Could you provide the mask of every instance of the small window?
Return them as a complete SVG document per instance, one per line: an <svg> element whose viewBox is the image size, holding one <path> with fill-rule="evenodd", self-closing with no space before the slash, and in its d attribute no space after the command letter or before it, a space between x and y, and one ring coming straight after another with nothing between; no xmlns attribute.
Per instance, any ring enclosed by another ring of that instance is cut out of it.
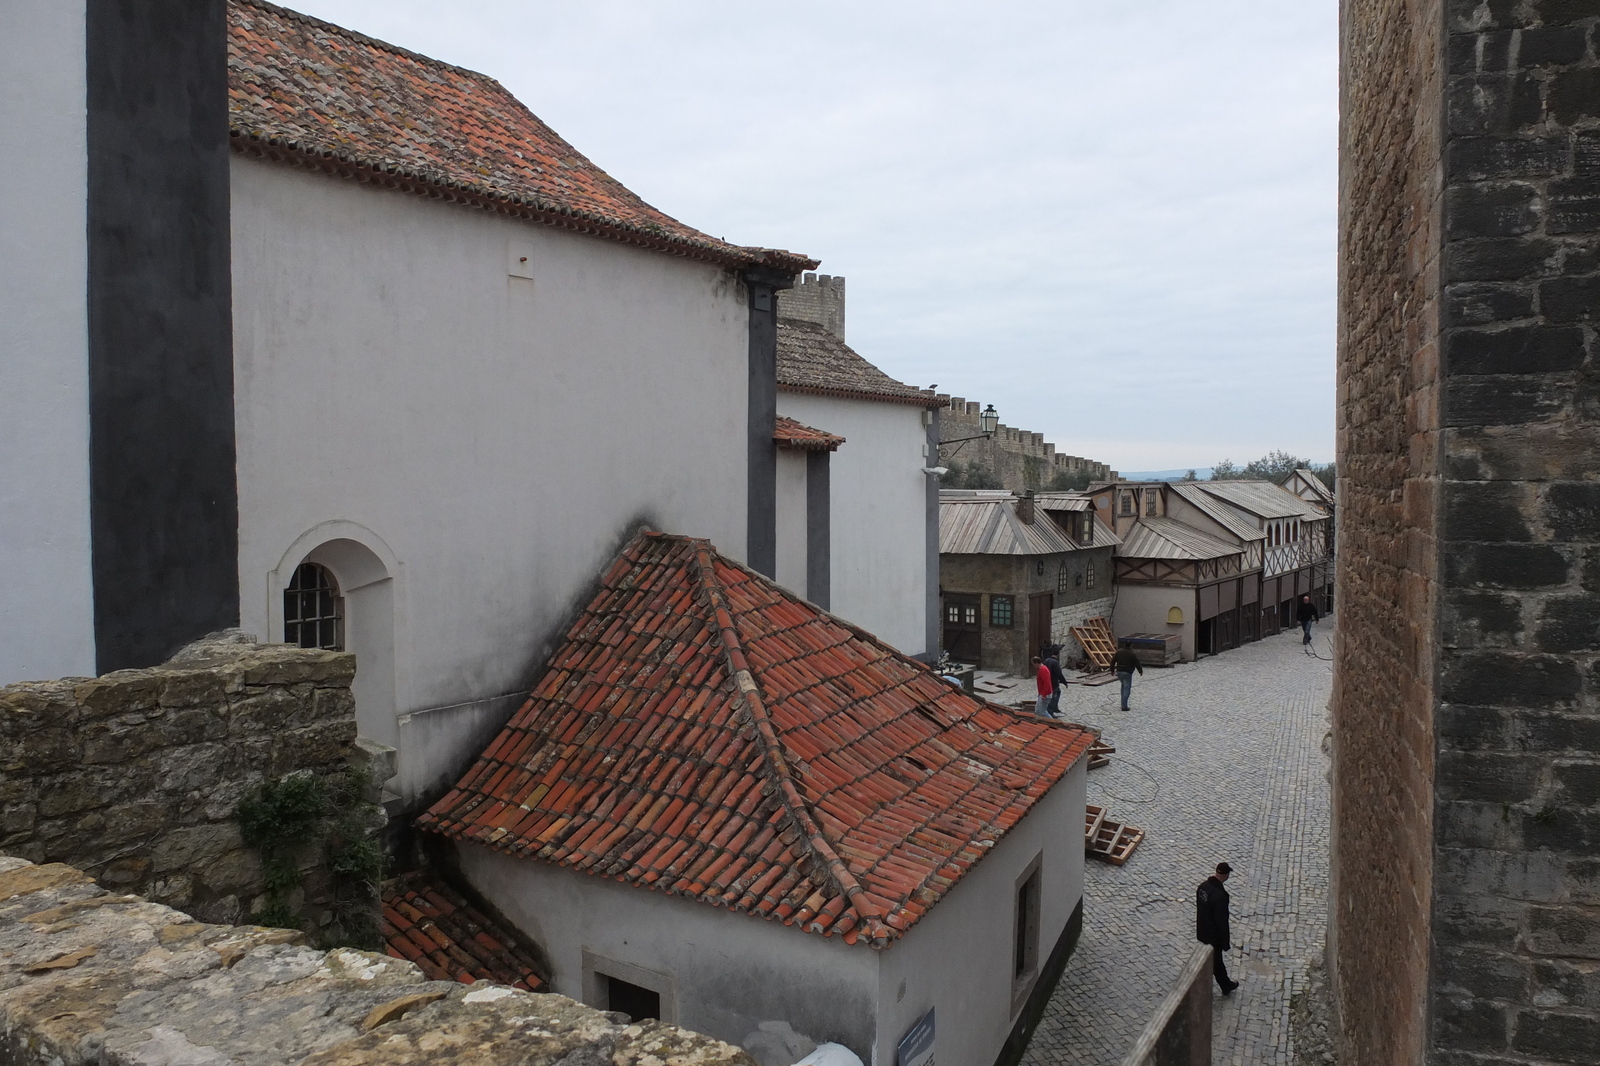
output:
<svg viewBox="0 0 1600 1066"><path fill-rule="evenodd" d="M967 625L974 626L978 624L978 619L979 609L977 603L970 603L963 606L963 622Z"/></svg>
<svg viewBox="0 0 1600 1066"><path fill-rule="evenodd" d="M1085 575L1087 588L1092 588L1096 587L1096 569L1093 562L1089 561L1086 565Z"/></svg>
<svg viewBox="0 0 1600 1066"><path fill-rule="evenodd" d="M1017 889L1014 936L1014 978L1019 979L1025 978L1037 969L1038 959L1040 916L1040 869L1036 866Z"/></svg>
<svg viewBox="0 0 1600 1066"><path fill-rule="evenodd" d="M1123 491L1120 495L1120 514L1124 516L1131 516L1136 514L1134 499L1134 495L1132 491Z"/></svg>
<svg viewBox="0 0 1600 1066"><path fill-rule="evenodd" d="M301 647L340 651L343 647L343 605L337 584L330 571L316 563L302 563L296 570L290 584L284 593L284 642Z"/></svg>
<svg viewBox="0 0 1600 1066"><path fill-rule="evenodd" d="M606 1000L606 1009L627 1014L634 1023L648 1019L659 1020L661 1015L661 996L657 992L612 976L601 974Z"/></svg>
<svg viewBox="0 0 1600 1066"><path fill-rule="evenodd" d="M1057 579L1057 591L1061 593L1066 593L1070 591L1071 585L1071 569L1067 561L1063 560L1059 565Z"/></svg>
<svg viewBox="0 0 1600 1066"><path fill-rule="evenodd" d="M1157 491L1151 487L1144 490L1145 511L1144 512L1146 516L1157 516Z"/></svg>
<svg viewBox="0 0 1600 1066"><path fill-rule="evenodd" d="M962 607L961 603L946 603L945 611L947 624L951 624L956 625L961 623Z"/></svg>
<svg viewBox="0 0 1600 1066"><path fill-rule="evenodd" d="M1014 602L1012 596L993 595L990 599L990 625L996 627L1009 627L1013 625L1014 611Z"/></svg>
<svg viewBox="0 0 1600 1066"><path fill-rule="evenodd" d="M1074 516L1078 519L1077 534L1079 543L1085 545L1092 545L1094 538L1094 532L1093 525L1095 521L1092 515L1085 511Z"/></svg>

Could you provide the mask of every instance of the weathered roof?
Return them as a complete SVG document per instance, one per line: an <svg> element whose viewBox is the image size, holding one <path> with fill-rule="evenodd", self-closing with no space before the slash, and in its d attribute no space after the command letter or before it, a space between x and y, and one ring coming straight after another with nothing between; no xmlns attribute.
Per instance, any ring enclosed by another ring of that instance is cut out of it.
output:
<svg viewBox="0 0 1600 1066"><path fill-rule="evenodd" d="M1303 485L1316 499L1329 506L1336 506L1336 495L1316 473L1306 468L1299 468L1293 472L1292 478L1298 484Z"/></svg>
<svg viewBox="0 0 1600 1066"><path fill-rule="evenodd" d="M521 942L519 935L485 916L447 885L423 871L413 871L383 885L380 929L388 955L416 963L429 980L453 980L469 984L480 979L538 992L544 985L531 951Z"/></svg>
<svg viewBox="0 0 1600 1066"><path fill-rule="evenodd" d="M966 497L941 492L940 507L940 553L946 554L1044 555L1115 546L1119 541L1114 533L1098 521L1093 522L1094 544L1083 545L1072 539L1051 519L1043 516L1031 524L1022 522L1015 512L1016 498L1011 495Z"/></svg>
<svg viewBox="0 0 1600 1066"><path fill-rule="evenodd" d="M1267 519L1286 518L1323 519L1327 515L1292 493L1268 481L1223 480L1188 483L1207 493L1254 515Z"/></svg>
<svg viewBox="0 0 1600 1066"><path fill-rule="evenodd" d="M816 324L788 320L777 323L777 383L781 390L843 397L912 404L929 408L940 406L940 401L932 394L895 380L858 354L836 335Z"/></svg>
<svg viewBox="0 0 1600 1066"><path fill-rule="evenodd" d="M1022 715L968 696L914 660L714 551L704 540L645 532L624 549L554 655L531 696L453 790L419 819L420 828L534 859L881 947L901 935L946 894L1081 758L1093 736L1079 729Z"/></svg>
<svg viewBox="0 0 1600 1066"><path fill-rule="evenodd" d="M1246 541L1265 540L1267 535L1257 518L1206 492L1195 482L1174 482L1169 485L1170 489L1239 538Z"/></svg>
<svg viewBox="0 0 1600 1066"><path fill-rule="evenodd" d="M1074 512L1090 510L1092 506L1092 499L1086 495L1055 493L1041 493L1036 495L1036 505L1043 510L1061 512Z"/></svg>
<svg viewBox="0 0 1600 1066"><path fill-rule="evenodd" d="M816 267L816 261L794 253L732 245L691 228L650 206L572 147L495 80L260 0L229 0L230 131L234 149L380 184L729 266L768 266L791 274Z"/></svg>
<svg viewBox="0 0 1600 1066"><path fill-rule="evenodd" d="M784 416L778 416L775 421L773 436L779 447L796 450L819 450L834 451L845 442L845 438L822 430L807 426L791 418Z"/></svg>
<svg viewBox="0 0 1600 1066"><path fill-rule="evenodd" d="M1130 558L1197 560L1218 558L1242 553L1241 547L1221 540L1174 519L1159 516L1140 518L1123 540L1117 555Z"/></svg>

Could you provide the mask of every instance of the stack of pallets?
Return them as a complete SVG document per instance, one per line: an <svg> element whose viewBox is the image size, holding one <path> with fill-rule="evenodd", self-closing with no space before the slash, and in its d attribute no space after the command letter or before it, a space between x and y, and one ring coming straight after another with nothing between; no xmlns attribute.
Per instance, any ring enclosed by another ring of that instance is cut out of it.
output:
<svg viewBox="0 0 1600 1066"><path fill-rule="evenodd" d="M1097 617L1086 620L1084 626L1071 626L1071 632L1083 648L1091 664L1100 672L1110 671L1116 647L1109 624L1106 619Z"/></svg>
<svg viewBox="0 0 1600 1066"><path fill-rule="evenodd" d="M1109 755L1115 753L1116 748L1097 737L1091 744L1087 751L1089 769L1095 769L1107 765L1110 761Z"/></svg>
<svg viewBox="0 0 1600 1066"><path fill-rule="evenodd" d="M1123 865L1143 838L1144 830L1108 819L1104 808L1091 804L1086 807L1086 855L1114 865Z"/></svg>

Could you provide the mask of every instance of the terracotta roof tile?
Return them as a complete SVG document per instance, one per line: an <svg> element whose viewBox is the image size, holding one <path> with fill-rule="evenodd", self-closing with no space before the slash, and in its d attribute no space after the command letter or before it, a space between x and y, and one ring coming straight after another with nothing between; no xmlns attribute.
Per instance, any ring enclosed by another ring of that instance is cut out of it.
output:
<svg viewBox="0 0 1600 1066"><path fill-rule="evenodd" d="M622 552L550 661L587 665L551 671L460 783L418 820L425 830L844 938L881 946L903 934L1048 792L1084 754L1093 736L1078 729L1014 713L972 698L864 632L794 597L775 583L719 555L703 540L643 533ZM684 591L671 635L646 655L638 643L602 644L606 633L637 630L667 590ZM553 786L542 795L510 782L535 780ZM508 807L519 816L509 833L503 825ZM495 754L523 751L512 764Z"/></svg>
<svg viewBox="0 0 1600 1066"><path fill-rule="evenodd" d="M810 427L785 416L778 416L775 421L773 436L779 447L797 450L821 450L834 451L845 442L845 438L828 432Z"/></svg>
<svg viewBox="0 0 1600 1066"><path fill-rule="evenodd" d="M534 958L517 935L493 922L451 889L420 871L398 877L384 886L380 929L389 955L415 962L429 980L454 980L467 983L483 980L537 992L546 984L537 972Z"/></svg>
<svg viewBox="0 0 1600 1066"><path fill-rule="evenodd" d="M733 245L706 235L656 210L572 147L491 77L435 60L261 0L229 0L230 133L234 149L332 173L731 266L766 266L789 274L816 267L816 261L794 253Z"/></svg>
<svg viewBox="0 0 1600 1066"><path fill-rule="evenodd" d="M858 354L836 335L819 325L801 321L783 320L777 324L777 379L779 390L910 404L932 408L943 405L933 394L895 380Z"/></svg>

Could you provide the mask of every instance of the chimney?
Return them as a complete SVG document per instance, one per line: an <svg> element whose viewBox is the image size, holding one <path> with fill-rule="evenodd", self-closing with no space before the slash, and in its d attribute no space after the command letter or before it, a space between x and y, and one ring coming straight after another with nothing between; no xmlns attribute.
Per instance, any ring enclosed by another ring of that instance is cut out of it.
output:
<svg viewBox="0 0 1600 1066"><path fill-rule="evenodd" d="M1028 490L1018 501L1016 507L1017 517L1025 524L1032 525L1035 520L1035 502L1033 490Z"/></svg>
<svg viewBox="0 0 1600 1066"><path fill-rule="evenodd" d="M841 276L820 275L807 272L794 287L780 293L778 303L778 317L780 321L810 323L821 327L841 340L845 340L845 278Z"/></svg>

